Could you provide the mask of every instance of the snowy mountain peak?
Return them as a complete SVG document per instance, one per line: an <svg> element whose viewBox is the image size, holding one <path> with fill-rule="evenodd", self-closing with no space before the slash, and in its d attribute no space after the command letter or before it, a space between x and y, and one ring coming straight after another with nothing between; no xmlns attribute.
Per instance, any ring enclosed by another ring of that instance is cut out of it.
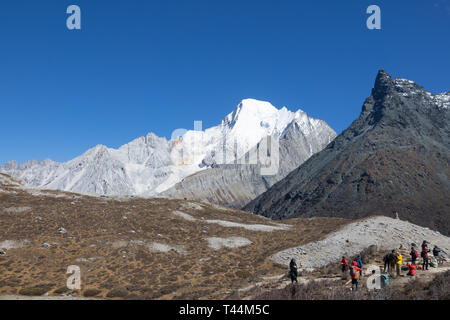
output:
<svg viewBox="0 0 450 320"><path fill-rule="evenodd" d="M109 148L103 145L100 144L96 146L90 149L89 149L82 155L80 157L92 159L96 157L102 156L108 153Z"/></svg>
<svg viewBox="0 0 450 320"><path fill-rule="evenodd" d="M243 111L255 114L256 113L273 113L278 111L279 110L270 103L266 101L258 100L250 98L246 99L243 99L239 105L238 105L237 109Z"/></svg>
<svg viewBox="0 0 450 320"><path fill-rule="evenodd" d="M278 110L271 104L269 102L261 101L254 99L243 99L238 105L235 110L231 113L223 120L223 124L227 124L228 126L232 127L239 121L255 120L261 117L268 116L275 114Z"/></svg>
<svg viewBox="0 0 450 320"><path fill-rule="evenodd" d="M171 140L149 133L126 144L117 149L109 148L103 145L97 145L74 159L64 163L59 163L49 160L41 162L31 161L18 165L12 162L0 167L0 171L25 180L30 186L52 189L56 189L88 194L114 194L155 195L171 187L190 175L218 164L229 164L242 157L265 137L270 136L281 139L283 132L294 122L298 127L298 134L292 135L292 139L301 135L312 137L311 141L319 141L317 137L326 136L325 141L334 132L325 122L311 118L303 111L291 112L285 107L278 109L268 102L251 99L243 99L233 112L227 115L220 125L201 131L188 131L178 139ZM315 146L308 146L308 150L313 150Z"/></svg>
<svg viewBox="0 0 450 320"><path fill-rule="evenodd" d="M222 123L233 135L241 139L250 138L252 145L257 139L256 143L265 136L273 135L279 137L286 127L293 121L299 120L304 121L308 116L301 109L294 113L290 111L285 107L278 109L268 102L254 99L243 99L234 111L227 116Z"/></svg>

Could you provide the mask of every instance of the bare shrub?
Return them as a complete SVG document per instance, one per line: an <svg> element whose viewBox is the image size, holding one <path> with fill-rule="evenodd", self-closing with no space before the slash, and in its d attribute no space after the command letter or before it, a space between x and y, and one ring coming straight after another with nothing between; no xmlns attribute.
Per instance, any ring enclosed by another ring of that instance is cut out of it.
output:
<svg viewBox="0 0 450 320"><path fill-rule="evenodd" d="M48 292L53 286L52 284L42 284L32 287L26 287L19 290L19 294L21 295L30 296L40 296Z"/></svg>
<svg viewBox="0 0 450 320"><path fill-rule="evenodd" d="M450 271L446 271L445 273L440 274L433 279L433 280L429 285L429 294L431 299L436 300L450 300Z"/></svg>
<svg viewBox="0 0 450 320"><path fill-rule="evenodd" d="M65 286L58 288L53 291L54 294L64 294L70 291L70 289L69 289Z"/></svg>
<svg viewBox="0 0 450 320"><path fill-rule="evenodd" d="M369 261L373 259L377 255L378 251L378 249L376 245L372 245L360 252L360 254L361 258L364 264L369 263Z"/></svg>
<svg viewBox="0 0 450 320"><path fill-rule="evenodd" d="M123 298L127 296L128 296L129 292L128 291L125 287L116 287L109 291L106 296L109 298Z"/></svg>
<svg viewBox="0 0 450 320"><path fill-rule="evenodd" d="M83 292L83 296L86 297L92 297L96 296L101 293L101 290L90 288L91 289L87 289Z"/></svg>

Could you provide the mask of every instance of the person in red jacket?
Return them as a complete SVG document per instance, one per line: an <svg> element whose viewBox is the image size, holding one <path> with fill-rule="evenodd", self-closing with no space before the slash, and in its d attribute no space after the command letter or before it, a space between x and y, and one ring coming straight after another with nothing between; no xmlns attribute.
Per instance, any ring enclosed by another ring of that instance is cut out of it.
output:
<svg viewBox="0 0 450 320"><path fill-rule="evenodd" d="M348 262L345 256L343 256L341 262L342 272L345 272L347 268L348 264Z"/></svg>
<svg viewBox="0 0 450 320"><path fill-rule="evenodd" d="M422 259L423 257L423 270L428 270L429 264L429 257L428 253L432 250L429 249L425 246L422 251L421 254Z"/></svg>
<svg viewBox="0 0 450 320"><path fill-rule="evenodd" d="M358 262L354 261L352 262L352 266L350 266L350 275L352 279L352 291L356 291L358 290L359 278L359 272L362 272L362 269L358 267L357 268L357 263Z"/></svg>
<svg viewBox="0 0 450 320"><path fill-rule="evenodd" d="M415 265L416 265L416 261L419 256L419 255L416 249L414 248L416 247L411 247L411 252L410 252L412 264Z"/></svg>
<svg viewBox="0 0 450 320"><path fill-rule="evenodd" d="M415 264L412 264L408 263L407 265L409 269L409 272L406 274L409 276L415 276L416 274L416 268Z"/></svg>

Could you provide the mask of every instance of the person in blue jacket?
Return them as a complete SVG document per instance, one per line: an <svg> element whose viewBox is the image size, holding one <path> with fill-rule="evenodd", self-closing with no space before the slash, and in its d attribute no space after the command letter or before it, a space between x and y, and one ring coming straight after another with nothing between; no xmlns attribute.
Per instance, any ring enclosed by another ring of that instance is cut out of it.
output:
<svg viewBox="0 0 450 320"><path fill-rule="evenodd" d="M362 269L360 270L362 271L358 271L360 272L360 276L362 276L362 274L363 264L362 259L360 255L359 254L355 260L357 263L358 268Z"/></svg>
<svg viewBox="0 0 450 320"><path fill-rule="evenodd" d="M358 269L359 267L361 270L360 272L359 270L359 275L362 276L362 265L363 266L361 257L359 254L356 258L356 260L355 260L358 265Z"/></svg>

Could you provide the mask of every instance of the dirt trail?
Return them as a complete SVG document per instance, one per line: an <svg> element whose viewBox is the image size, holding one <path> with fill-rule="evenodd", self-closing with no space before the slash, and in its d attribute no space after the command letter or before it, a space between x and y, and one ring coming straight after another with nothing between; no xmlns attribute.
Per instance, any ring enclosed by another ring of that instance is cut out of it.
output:
<svg viewBox="0 0 450 320"><path fill-rule="evenodd" d="M287 274L282 274L277 276L264 277L263 280L252 285L238 290L237 294L238 294L240 299L245 300L250 300L254 299L256 295L272 290L281 289L287 286L292 282L288 279ZM306 284L312 281L318 282L322 281L333 280L337 281L342 278L339 276L334 276L318 278L314 278L310 276L304 277L298 277L298 284Z"/></svg>
<svg viewBox="0 0 450 320"><path fill-rule="evenodd" d="M426 271L420 270L417 271L416 278L427 282L432 280L437 274L448 271L450 270L450 266L446 265L448 266L444 266L437 268L430 268ZM404 276L405 272L402 277L398 278L395 279L394 285L398 285L402 286L406 284L409 280L410 281L414 279L410 277L405 275Z"/></svg>
<svg viewBox="0 0 450 320"><path fill-rule="evenodd" d="M288 279L287 274L281 274L276 276L264 277L263 276L262 281L258 282L253 285L240 289L238 291L239 298L243 300L251 300L262 293L277 289L281 289L289 285L292 282ZM407 271L402 271L400 277L391 277L390 281L392 287L402 287L410 281L417 279L427 282L431 281L436 275L450 270L450 262L446 262L437 268L430 267L428 271L418 270L416 276L412 278L406 275ZM336 266L336 273L322 277L318 277L313 274L308 274L305 276L298 276L298 284L306 284L312 281L316 282L323 281L343 281L342 285L350 290L351 286L350 281L342 280L342 275L339 270L339 264L337 261ZM379 257L367 265L380 265L381 260ZM361 280L362 284L364 285L367 278L366 274ZM407 263L406 261L403 266Z"/></svg>

